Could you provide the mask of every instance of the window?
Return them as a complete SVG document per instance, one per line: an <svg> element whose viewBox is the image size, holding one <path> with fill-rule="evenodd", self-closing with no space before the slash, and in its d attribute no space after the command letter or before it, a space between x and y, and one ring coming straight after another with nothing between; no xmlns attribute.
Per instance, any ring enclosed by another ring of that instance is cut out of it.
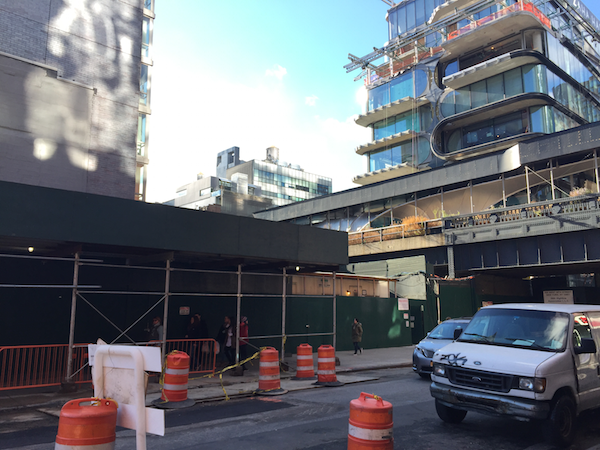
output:
<svg viewBox="0 0 600 450"><path fill-rule="evenodd" d="M233 152L229 152L228 155L228 164L233 164L235 161L235 153Z"/></svg>
<svg viewBox="0 0 600 450"><path fill-rule="evenodd" d="M138 114L138 120L137 143L137 154L141 156L145 156L146 150L146 124L147 118L146 114Z"/></svg>
<svg viewBox="0 0 600 450"><path fill-rule="evenodd" d="M144 16L142 24L142 56L147 57L151 56L150 55L150 18Z"/></svg>
<svg viewBox="0 0 600 450"><path fill-rule="evenodd" d="M148 103L148 87L149 69L147 65L143 64L141 65L140 84L140 103L147 105Z"/></svg>

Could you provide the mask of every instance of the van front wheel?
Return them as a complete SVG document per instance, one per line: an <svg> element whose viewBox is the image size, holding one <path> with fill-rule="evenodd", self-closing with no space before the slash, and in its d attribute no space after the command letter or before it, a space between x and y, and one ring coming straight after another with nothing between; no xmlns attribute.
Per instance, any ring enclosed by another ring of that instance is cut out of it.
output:
<svg viewBox="0 0 600 450"><path fill-rule="evenodd" d="M449 407L441 403L436 399L435 402L436 411L440 419L447 423L457 424L461 422L465 418L467 411L457 409Z"/></svg>
<svg viewBox="0 0 600 450"><path fill-rule="evenodd" d="M574 401L568 396L561 396L555 403L552 409L549 417L545 420L543 428L544 436L547 442L556 445L563 447L567 447L573 442L575 435L575 417L576 413Z"/></svg>

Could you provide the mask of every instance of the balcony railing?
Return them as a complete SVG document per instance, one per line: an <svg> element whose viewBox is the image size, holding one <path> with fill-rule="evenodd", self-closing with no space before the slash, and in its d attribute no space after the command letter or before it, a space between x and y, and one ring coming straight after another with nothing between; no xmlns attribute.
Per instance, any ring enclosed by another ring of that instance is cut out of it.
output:
<svg viewBox="0 0 600 450"><path fill-rule="evenodd" d="M444 219L444 229L456 229L513 222L521 220L539 218L588 211L596 210L600 209L599 204L600 197L596 194L576 197L571 197L543 202L506 208L490 210L462 216L451 217Z"/></svg>
<svg viewBox="0 0 600 450"><path fill-rule="evenodd" d="M493 209L466 215L454 216L412 223L407 225L396 225L348 233L348 245L359 245L442 233L446 230L467 228L513 222L528 219L540 218L580 212L600 210L600 198L597 193L577 197L573 197L505 208Z"/></svg>
<svg viewBox="0 0 600 450"><path fill-rule="evenodd" d="M452 32L448 36L448 41L495 20L501 18L518 11L527 11L533 14L546 26L550 29L552 28L550 19L549 19L537 8L531 3L520 3L520 2L509 6L497 12L473 22L466 26Z"/></svg>

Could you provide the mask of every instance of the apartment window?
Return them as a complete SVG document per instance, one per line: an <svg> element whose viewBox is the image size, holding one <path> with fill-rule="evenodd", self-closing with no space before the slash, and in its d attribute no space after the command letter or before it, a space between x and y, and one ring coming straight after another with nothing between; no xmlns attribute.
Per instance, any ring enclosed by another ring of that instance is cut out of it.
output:
<svg viewBox="0 0 600 450"><path fill-rule="evenodd" d="M154 8L153 7L154 0L144 0L144 8L149 10L153 11Z"/></svg>
<svg viewBox="0 0 600 450"><path fill-rule="evenodd" d="M148 103L148 89L149 67L143 63L141 66L140 85L140 103L147 105Z"/></svg>
<svg viewBox="0 0 600 450"><path fill-rule="evenodd" d="M137 143L137 154L141 156L145 156L146 146L146 126L147 118L146 114L138 114L138 120Z"/></svg>
<svg viewBox="0 0 600 450"><path fill-rule="evenodd" d="M151 19L144 16L142 24L142 56L146 57L150 57L150 23Z"/></svg>

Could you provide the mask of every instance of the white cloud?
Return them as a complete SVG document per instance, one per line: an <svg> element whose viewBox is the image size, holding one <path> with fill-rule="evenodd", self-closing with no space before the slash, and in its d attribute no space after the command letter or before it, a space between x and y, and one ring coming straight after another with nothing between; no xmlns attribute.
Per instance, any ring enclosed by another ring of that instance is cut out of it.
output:
<svg viewBox="0 0 600 450"><path fill-rule="evenodd" d="M277 64L273 66L273 69L267 69L265 73L267 77L268 76L273 76L280 80L287 74L287 69Z"/></svg>
<svg viewBox="0 0 600 450"><path fill-rule="evenodd" d="M315 95L312 95L305 98L305 104L311 106L315 106L318 99L319 98Z"/></svg>

